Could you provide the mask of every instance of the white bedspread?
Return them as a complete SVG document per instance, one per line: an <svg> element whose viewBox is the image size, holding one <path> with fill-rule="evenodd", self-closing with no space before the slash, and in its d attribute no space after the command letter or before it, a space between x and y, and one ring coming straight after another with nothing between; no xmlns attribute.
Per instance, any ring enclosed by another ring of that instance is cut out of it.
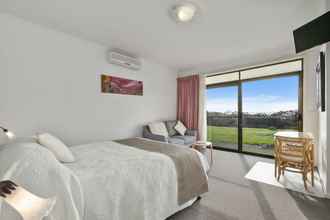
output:
<svg viewBox="0 0 330 220"><path fill-rule="evenodd" d="M47 198L56 196L57 202L51 214L44 220L163 220L182 208L191 205L192 201L180 207L177 204L177 182L176 169L172 160L165 155L141 150L112 142L103 142L77 146L71 148L76 158L76 163L60 164L49 150L35 143L16 143L0 147L0 180L9 179L24 187L31 192L41 197ZM18 214L0 198L0 219L13 220L21 220ZM203 156L199 153L204 169L208 169L208 165Z"/></svg>
<svg viewBox="0 0 330 220"><path fill-rule="evenodd" d="M37 144L33 143L14 143L9 145L0 147L0 180L9 179L22 186L31 192L41 197L46 198L56 196L57 202L49 217L45 218L45 220L82 220L83 218L84 202L82 190L78 178L72 172L72 171L57 161L51 152ZM0 199L0 220L21 220L21 218L7 203Z"/></svg>
<svg viewBox="0 0 330 220"><path fill-rule="evenodd" d="M77 160L75 163L66 165L79 177L84 189L84 194L86 204L85 215L85 220L163 220L171 215L181 208L177 204L177 182L176 169L172 160L168 157L164 155L145 151L119 144L115 142L104 142L102 143L95 143L73 147L71 148Z"/></svg>

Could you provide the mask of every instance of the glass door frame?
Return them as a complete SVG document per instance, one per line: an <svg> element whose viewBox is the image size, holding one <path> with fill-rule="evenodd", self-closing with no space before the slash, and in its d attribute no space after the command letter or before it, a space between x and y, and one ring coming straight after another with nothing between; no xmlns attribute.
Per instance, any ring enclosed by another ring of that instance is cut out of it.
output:
<svg viewBox="0 0 330 220"><path fill-rule="evenodd" d="M241 143L239 142L240 138L241 140L240 135L243 135L242 134L239 129L241 123L240 122L240 111L239 107L242 105L239 103L239 99L235 99L237 100L237 126L232 128L236 128L237 130L237 150L231 148L227 148L218 146L213 143L213 148L216 149L234 152L241 152ZM220 83L209 85L206 88L206 89L211 88L209 89L216 88L235 87L237 87L237 97L241 96L240 95L240 90L241 92L240 85L241 87L239 80L235 80L235 81L226 82L224 83Z"/></svg>
<svg viewBox="0 0 330 220"><path fill-rule="evenodd" d="M267 79L271 79L288 76L299 76L298 83L298 131L303 131L303 87L304 65L304 61L302 58L291 60L275 63L259 66L243 69L212 75L213 76L234 73L239 73L239 79L234 81L212 84L206 86L206 89L210 88L214 88L230 86L238 86L238 95L237 99L238 107L237 105L238 113L238 123L237 127L238 135L238 144L237 149L239 150L230 149L214 145L213 147L216 149L221 150L246 154L251 155L269 158L274 158L274 156L270 155L261 154L252 152L248 152L243 150L243 129L242 125L243 119L242 104L242 83L246 82ZM288 63L295 61L301 61L301 71L290 72L267 76L261 77L252 78L241 80L241 72L248 70L254 69L271 66L278 64Z"/></svg>

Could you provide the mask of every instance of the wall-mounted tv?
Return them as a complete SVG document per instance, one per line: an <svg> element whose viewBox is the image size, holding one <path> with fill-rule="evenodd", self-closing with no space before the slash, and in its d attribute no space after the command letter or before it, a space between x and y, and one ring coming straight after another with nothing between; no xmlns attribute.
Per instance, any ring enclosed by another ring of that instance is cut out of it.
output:
<svg viewBox="0 0 330 220"><path fill-rule="evenodd" d="M330 41L330 11L329 11L317 18L304 25L293 31L294 39L295 43L296 53L302 52L303 51L314 47L325 43Z"/></svg>

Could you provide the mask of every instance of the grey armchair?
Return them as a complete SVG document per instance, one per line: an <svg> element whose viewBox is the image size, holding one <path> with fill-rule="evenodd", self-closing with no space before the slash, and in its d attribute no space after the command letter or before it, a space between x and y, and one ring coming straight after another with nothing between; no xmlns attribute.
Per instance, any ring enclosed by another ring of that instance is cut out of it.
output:
<svg viewBox="0 0 330 220"><path fill-rule="evenodd" d="M169 143L182 145L189 146L196 142L197 138L197 130L191 129L187 129L187 130L184 136L178 134L174 128L175 124L176 126L176 121L164 121L165 124L169 134L169 136L167 137L160 135L156 135L152 133L147 125L143 127L143 137L146 138L153 140Z"/></svg>

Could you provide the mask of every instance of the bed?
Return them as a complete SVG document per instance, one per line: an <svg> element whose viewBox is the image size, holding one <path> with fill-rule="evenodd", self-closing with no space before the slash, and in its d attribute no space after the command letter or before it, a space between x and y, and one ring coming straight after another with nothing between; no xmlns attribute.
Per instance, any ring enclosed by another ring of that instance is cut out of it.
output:
<svg viewBox="0 0 330 220"><path fill-rule="evenodd" d="M208 191L206 171L208 167L207 161L202 154L189 148L161 143L163 147L159 143L140 138L86 144L70 148L76 158L75 163L59 163L51 152L36 143L14 143L0 147L0 179L10 179L23 186L30 191L41 197L57 197L57 202L51 215L45 219L71 220L127 220L131 219L138 220L163 220L180 210L189 206L195 201L197 196ZM16 220L20 218L8 205L0 200L0 219ZM186 185L190 181L197 182L197 184ZM187 157L197 157L187 162ZM188 169L192 166L196 173ZM187 167L186 163L192 163Z"/></svg>

